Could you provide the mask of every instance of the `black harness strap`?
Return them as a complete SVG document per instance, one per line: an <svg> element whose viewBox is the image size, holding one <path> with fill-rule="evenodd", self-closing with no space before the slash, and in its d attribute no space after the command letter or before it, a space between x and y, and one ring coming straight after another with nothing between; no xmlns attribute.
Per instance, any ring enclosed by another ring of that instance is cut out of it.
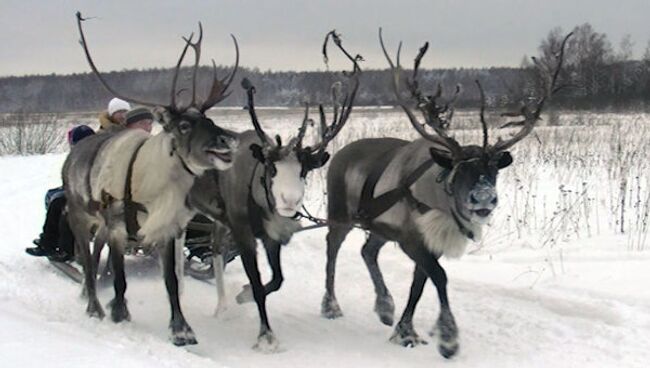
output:
<svg viewBox="0 0 650 368"><path fill-rule="evenodd" d="M140 228L137 219L137 211L146 212L146 208L142 204L134 202L132 199L132 183L133 167L139 151L147 140L140 142L131 158L128 166L124 192L124 212L126 228L129 239L134 239L137 237L137 233Z"/></svg>
<svg viewBox="0 0 650 368"><path fill-rule="evenodd" d="M361 220L370 221L376 218L389 209L396 203L403 198L412 199L417 203L416 208L421 212L427 210L421 206L427 206L414 199L409 187L414 184L425 172L433 166L435 160L431 159L424 162L408 175L404 181L397 187L378 196L379 197L373 198L373 193L378 182L385 169L391 161L392 155L385 154L384 157L389 156L381 161L370 174L363 186L359 206L358 215Z"/></svg>
<svg viewBox="0 0 650 368"><path fill-rule="evenodd" d="M189 167L187 164L179 154L177 154L177 156L179 159L182 165L182 166L191 176L195 177L199 176L193 172ZM137 155L137 152L136 153Z"/></svg>
<svg viewBox="0 0 650 368"><path fill-rule="evenodd" d="M358 213L359 220L367 222L372 221L386 211L403 198L422 215L433 208L415 198L410 188L423 174L433 166L434 160L430 159L422 163L412 172L407 177L399 186L374 198L372 196L377 183L390 162L391 155L383 155L389 159L383 159L370 174L366 180L362 189ZM465 227L456 214L456 211L452 210L452 216L462 234L471 240L475 240L475 234L470 230ZM443 170L437 179L438 182L444 181L451 172L448 170Z"/></svg>

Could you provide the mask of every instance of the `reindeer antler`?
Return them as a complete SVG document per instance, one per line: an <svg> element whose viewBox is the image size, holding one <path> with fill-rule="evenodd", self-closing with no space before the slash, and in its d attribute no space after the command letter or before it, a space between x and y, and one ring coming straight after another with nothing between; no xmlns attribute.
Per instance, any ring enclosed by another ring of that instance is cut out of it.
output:
<svg viewBox="0 0 650 368"><path fill-rule="evenodd" d="M566 85L558 85L559 75L563 66L565 49L568 39L573 35L573 31L565 36L561 44L560 49L555 55L556 64L552 73L545 69L537 62L535 64L541 73L548 78L550 73L550 84L547 79L543 79L544 83L544 94L536 103L534 109L530 109L525 102L519 111L503 113L501 116L510 117L523 117L523 120L507 123L501 127L512 126L522 126L521 130L505 141L500 139L492 146L487 149L489 153L496 153L508 149L531 133L536 123L540 116L546 101L563 88ZM482 104L484 107L484 100Z"/></svg>
<svg viewBox="0 0 650 368"><path fill-rule="evenodd" d="M319 110L321 133L321 141L309 150L312 152L324 152L327 145L341 130L349 118L352 111L355 98L360 84L359 79L361 73L361 69L358 62L363 61L363 57L358 54L353 56L344 48L339 34L334 30L327 33L323 45L322 51L325 63L327 64L329 60L327 52L327 46L330 39L347 58L352 62L353 66L352 71L348 73L342 72L351 81L352 85L348 90L339 109L339 103L341 88L341 83L337 82L332 85L333 117L331 124L327 124L326 115L322 104L319 104Z"/></svg>
<svg viewBox="0 0 650 368"><path fill-rule="evenodd" d="M255 130L263 145L269 145L270 143L268 138L266 134L260 124L255 110L254 103L254 95L256 92L255 88L252 84L247 78L243 78L241 84L242 88L246 89L247 95L247 106L246 108L248 111Z"/></svg>
<svg viewBox="0 0 650 368"><path fill-rule="evenodd" d="M230 34L234 44L236 53L235 62L235 66L230 74L222 79L218 79L217 74L216 62L212 58L213 72L213 82L208 96L198 109L203 113L216 104L228 97L232 92L227 90L231 84L238 69L239 63L239 49L237 41L234 35Z"/></svg>
<svg viewBox="0 0 650 368"><path fill-rule="evenodd" d="M137 104L148 106L162 106L173 111L182 111L189 107L196 107L202 113L224 99L230 94L226 92L231 83L238 68L239 58L239 50L236 38L232 35L236 51L236 60L234 69L226 78L219 80L216 74L216 65L213 59L213 83L208 96L204 102L199 106L197 106L196 95L196 83L201 51L201 45L203 37L203 32L202 25L199 21L199 36L197 42L192 42L194 36L194 32L187 38L183 37L185 45L175 66L170 95L170 104L167 105L130 98L118 92L108 84L96 66L89 52L81 22L91 18L83 18L79 11L76 15L79 32L81 37L80 42L83 48L88 62L93 72L98 78L102 85L115 96L121 99ZM193 69L192 82L192 99L190 105L184 108L180 108L176 103L178 77L182 63L189 47L192 47L195 53L195 61Z"/></svg>
<svg viewBox="0 0 650 368"><path fill-rule="evenodd" d="M394 93L398 103L405 112L412 125L423 138L442 146L448 150L448 152L441 151L441 153L447 153L451 155L451 158L460 158L462 153L461 146L454 138L450 137L445 129L453 115L453 108L451 105L455 100L460 92L460 88L458 85L454 96L445 106L439 106L436 101L442 94L442 88L439 84L436 94L432 96L423 96L420 90L417 75L421 61L428 48L428 43L425 43L420 49L414 61L414 68L411 80L406 82L412 98L416 101L416 105L423 115L425 119L426 125L430 126L438 135L433 135L427 132L425 128L425 124L421 124L402 97L399 90L401 67L399 63L402 43L399 43L396 59L396 64L394 64L385 47L382 34L382 29L379 27L379 38L383 53L390 67L392 74L392 85ZM449 117L445 118L440 115L448 112Z"/></svg>
<svg viewBox="0 0 650 368"><path fill-rule="evenodd" d="M116 91L108 84L95 65L94 61L93 61L87 46L87 44L81 23L82 22L91 18L83 18L79 10L76 14L78 28L80 35L80 43L82 46L85 53L86 58L92 70L99 80L104 87L115 96L123 100L136 104L155 107L160 105L155 103L136 99L130 98L121 94ZM183 53L184 56L185 49Z"/></svg>

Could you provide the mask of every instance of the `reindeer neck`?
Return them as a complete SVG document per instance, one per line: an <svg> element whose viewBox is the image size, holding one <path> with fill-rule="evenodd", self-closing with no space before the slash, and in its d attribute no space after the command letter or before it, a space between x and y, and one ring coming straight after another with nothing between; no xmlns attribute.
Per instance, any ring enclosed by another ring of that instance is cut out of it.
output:
<svg viewBox="0 0 650 368"><path fill-rule="evenodd" d="M193 170L191 174L184 166L177 153L173 152L172 137L168 134L163 132L151 137L144 143L135 160L133 170L133 201L144 203L152 201L161 193L167 190L176 190L189 191L196 177L192 174L202 174L202 170Z"/></svg>
<svg viewBox="0 0 650 368"><path fill-rule="evenodd" d="M263 164L257 162L252 171L250 180L248 184L249 191L249 195L255 205L261 213L258 214L262 217L267 218L273 214L273 210L270 206L270 188L266 188L266 184L264 180L265 168ZM256 215L251 213L250 215Z"/></svg>

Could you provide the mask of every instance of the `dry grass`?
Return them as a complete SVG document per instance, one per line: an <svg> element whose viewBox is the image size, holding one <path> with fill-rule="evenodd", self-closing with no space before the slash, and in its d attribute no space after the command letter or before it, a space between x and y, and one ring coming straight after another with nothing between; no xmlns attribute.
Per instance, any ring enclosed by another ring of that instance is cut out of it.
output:
<svg viewBox="0 0 650 368"><path fill-rule="evenodd" d="M53 114L12 114L0 117L0 156L5 155L20 155L43 154L61 151L66 141L66 125L61 123L59 115Z"/></svg>

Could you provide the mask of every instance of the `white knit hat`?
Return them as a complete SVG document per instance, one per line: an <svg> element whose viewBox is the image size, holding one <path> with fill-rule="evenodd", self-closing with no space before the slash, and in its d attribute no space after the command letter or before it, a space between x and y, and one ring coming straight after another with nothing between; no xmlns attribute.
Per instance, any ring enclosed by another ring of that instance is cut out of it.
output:
<svg viewBox="0 0 650 368"><path fill-rule="evenodd" d="M116 112L123 110L130 110L131 107L130 107L129 103L121 99L117 98L112 98L114 99L111 99L108 105L108 112L109 116L111 116Z"/></svg>

